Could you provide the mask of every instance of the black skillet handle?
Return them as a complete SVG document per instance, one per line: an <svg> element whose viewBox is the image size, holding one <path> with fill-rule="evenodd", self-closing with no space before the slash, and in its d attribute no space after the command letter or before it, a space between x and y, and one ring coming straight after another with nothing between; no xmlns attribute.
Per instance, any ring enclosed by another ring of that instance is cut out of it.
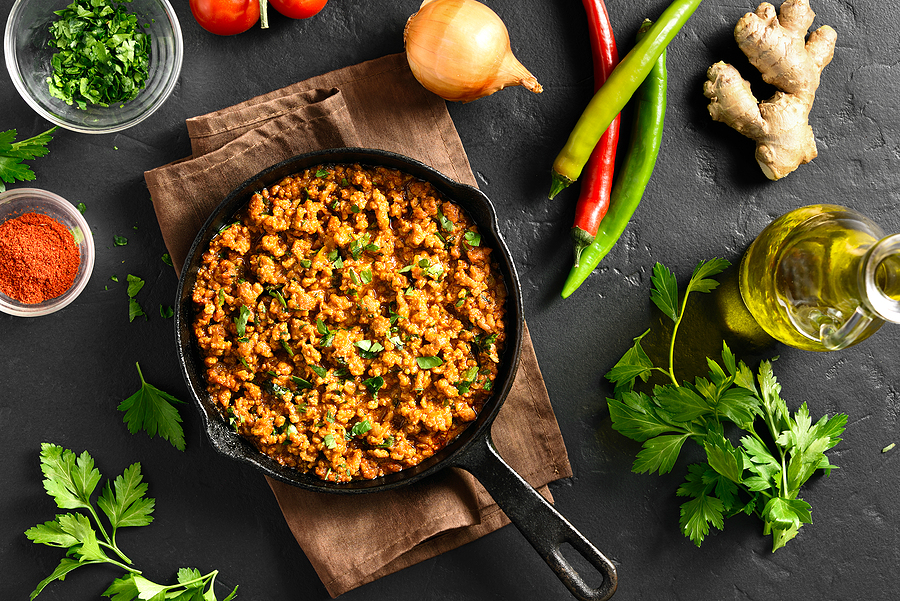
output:
<svg viewBox="0 0 900 601"><path fill-rule="evenodd" d="M489 435L488 436L479 438L459 455L453 463L473 474L486 489L511 521L522 533L576 598L582 601L606 601L614 594L617 584L616 567L559 513L548 501L506 463L498 453ZM562 554L560 546L567 542L603 575L603 583L597 588L591 588Z"/></svg>

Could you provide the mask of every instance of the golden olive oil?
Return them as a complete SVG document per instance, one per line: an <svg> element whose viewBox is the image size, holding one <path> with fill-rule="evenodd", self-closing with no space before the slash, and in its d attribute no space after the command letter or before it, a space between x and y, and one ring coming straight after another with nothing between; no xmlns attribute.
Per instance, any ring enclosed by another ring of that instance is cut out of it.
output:
<svg viewBox="0 0 900 601"><path fill-rule="evenodd" d="M884 295L890 301L900 300L899 268L900 254L895 250L890 251L873 266L869 252L884 236L878 225L854 211L834 205L814 205L795 209L772 222L755 240L742 259L739 278L741 295L747 308L762 328L775 339L801 349L819 351L834 350L862 342L884 323L883 316L873 311L868 294Z"/></svg>

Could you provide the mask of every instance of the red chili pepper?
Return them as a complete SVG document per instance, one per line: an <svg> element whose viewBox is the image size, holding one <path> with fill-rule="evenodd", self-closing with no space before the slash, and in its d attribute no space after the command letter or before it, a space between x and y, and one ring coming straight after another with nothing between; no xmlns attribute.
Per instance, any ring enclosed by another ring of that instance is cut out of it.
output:
<svg viewBox="0 0 900 601"><path fill-rule="evenodd" d="M613 186L615 159L620 127L620 116L616 115L592 152L584 171L571 234L574 242L575 266L578 266L582 251L593 242L601 222L609 207L610 194ZM595 92L601 86L618 63L619 58L609 17L603 0L583 0L583 5L587 16L594 71Z"/></svg>

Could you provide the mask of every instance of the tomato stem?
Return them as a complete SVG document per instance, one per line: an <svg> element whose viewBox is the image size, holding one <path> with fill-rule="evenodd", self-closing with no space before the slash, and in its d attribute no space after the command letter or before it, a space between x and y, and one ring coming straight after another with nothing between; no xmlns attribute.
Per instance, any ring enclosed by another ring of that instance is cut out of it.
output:
<svg viewBox="0 0 900 601"><path fill-rule="evenodd" d="M267 29L269 26L268 22L267 9L268 4L266 0L259 0L260 10L260 24L262 29Z"/></svg>

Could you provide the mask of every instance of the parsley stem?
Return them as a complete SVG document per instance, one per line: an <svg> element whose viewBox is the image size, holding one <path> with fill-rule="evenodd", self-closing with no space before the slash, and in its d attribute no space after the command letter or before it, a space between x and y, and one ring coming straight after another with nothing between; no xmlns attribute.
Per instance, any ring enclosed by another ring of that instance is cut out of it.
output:
<svg viewBox="0 0 900 601"><path fill-rule="evenodd" d="M674 373L674 352L676 335L686 309L687 301L690 291L687 291L684 296L678 316L678 317L674 324L669 349L669 377L674 385L678 386L678 382Z"/></svg>

